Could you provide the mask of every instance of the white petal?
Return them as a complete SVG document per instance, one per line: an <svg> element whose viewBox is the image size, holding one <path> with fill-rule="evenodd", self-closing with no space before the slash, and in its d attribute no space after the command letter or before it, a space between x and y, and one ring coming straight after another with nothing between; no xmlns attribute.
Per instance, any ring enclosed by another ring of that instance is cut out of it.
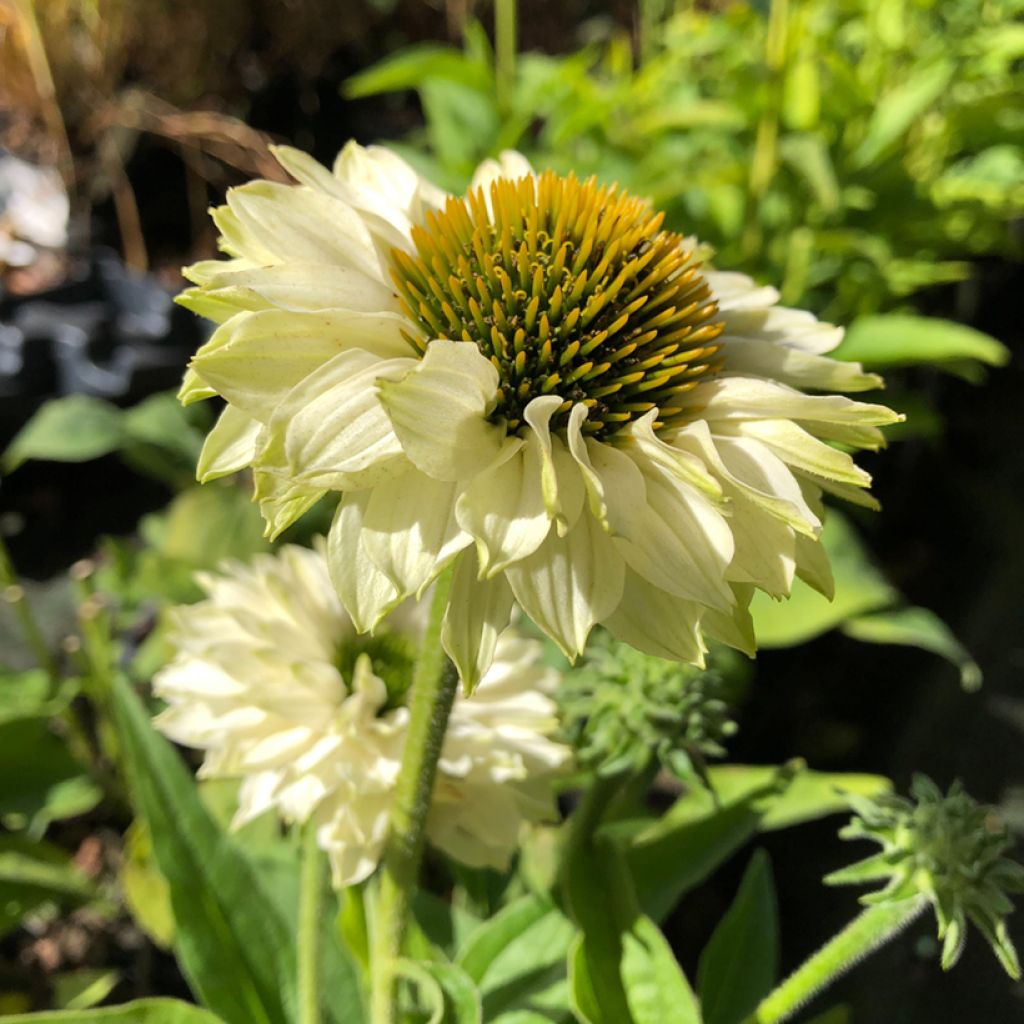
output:
<svg viewBox="0 0 1024 1024"><path fill-rule="evenodd" d="M728 355L729 372L765 376L797 388L852 392L876 389L883 386L883 379L875 374L865 372L859 363L840 361L782 345L775 345L760 339L734 337L727 333L720 338Z"/></svg>
<svg viewBox="0 0 1024 1024"><path fill-rule="evenodd" d="M256 439L263 426L259 422L229 404L221 413L216 423L207 436L198 460L196 475L198 480L203 483L236 472L251 463L256 451Z"/></svg>
<svg viewBox="0 0 1024 1024"><path fill-rule="evenodd" d="M735 544L735 553L728 570L729 581L755 584L775 598L789 596L796 567L796 535L791 528L749 502L738 503L730 519L730 525Z"/></svg>
<svg viewBox="0 0 1024 1024"><path fill-rule="evenodd" d="M362 147L351 141L341 150L334 163L333 172L338 181L349 189L350 201L359 208L374 213L397 224L421 223L426 210L442 207L447 195L419 175L406 161L389 149L379 146ZM395 218L396 210L405 220L401 222Z"/></svg>
<svg viewBox="0 0 1024 1024"><path fill-rule="evenodd" d="M811 538L798 536L796 540L795 556L796 560L796 573L798 577L830 601L835 597L835 583L828 554L820 540Z"/></svg>
<svg viewBox="0 0 1024 1024"><path fill-rule="evenodd" d="M591 491L591 511L614 536L629 536L635 530L634 513L637 508L646 504L646 487L643 475L634 460L626 452L610 444L588 438L585 443L585 452L594 477L583 475ZM594 511L596 506L601 512Z"/></svg>
<svg viewBox="0 0 1024 1024"><path fill-rule="evenodd" d="M263 181L256 181L228 191L227 198L228 208L235 219L227 222L228 229L240 228L238 253L260 263L313 262L359 269L385 284L389 281L387 266L382 266L367 226L356 211L343 202L311 189ZM220 209L214 213L214 219L227 236Z"/></svg>
<svg viewBox="0 0 1024 1024"><path fill-rule="evenodd" d="M334 357L292 389L278 406L267 428L271 439L259 453L256 464L260 472L300 481L306 486L340 490L363 489L403 471L409 464L375 393L375 385L381 378L403 374L416 362L411 359L382 360L360 349L354 349Z"/></svg>
<svg viewBox="0 0 1024 1024"><path fill-rule="evenodd" d="M255 474L255 487L254 498L258 501L261 513L267 525L266 536L273 540L302 516L326 494L324 490L306 485L286 475L280 476L262 473L257 470Z"/></svg>
<svg viewBox="0 0 1024 1024"><path fill-rule="evenodd" d="M780 384L758 378L739 376L723 376L709 380L678 399L682 408L691 408L706 421L734 421L783 418L828 423L846 423L878 426L899 422L903 417L884 406L858 402L841 396L810 396Z"/></svg>
<svg viewBox="0 0 1024 1024"><path fill-rule="evenodd" d="M753 587L743 584L734 584L733 588L736 595L736 604L730 612L719 612L713 609L706 609L701 620L701 628L706 636L732 647L752 658L755 657L757 648L753 623L748 607L753 593Z"/></svg>
<svg viewBox="0 0 1024 1024"><path fill-rule="evenodd" d="M426 474L438 480L451 481L470 477L492 463L499 453L505 432L503 427L487 421L497 401L498 372L473 343L436 340L429 343L423 359L399 381L381 381L378 389L382 403L390 418L397 436L410 460Z"/></svg>
<svg viewBox="0 0 1024 1024"><path fill-rule="evenodd" d="M699 628L700 619L704 610L700 604L676 596L659 589L631 570L627 569L621 602L613 613L601 621L620 640L650 655L697 664L703 664L705 649Z"/></svg>
<svg viewBox="0 0 1024 1024"><path fill-rule="evenodd" d="M366 552L380 571L391 580L403 598L412 593L420 594L454 555L471 543L471 537L459 527L455 517L456 484L436 480L411 467L404 474L374 487L365 510L362 533Z"/></svg>
<svg viewBox="0 0 1024 1024"><path fill-rule="evenodd" d="M487 159L478 166L471 181L468 191L471 192L479 188L484 190L485 195L489 200L489 189L491 184L498 179L516 180L534 176L534 172L528 160L519 152L512 150L503 150L497 159Z"/></svg>
<svg viewBox="0 0 1024 1024"><path fill-rule="evenodd" d="M304 312L333 309L367 313L401 312L393 289L355 268L297 261L283 264L212 275L200 293L212 301L236 304L239 308L254 309L274 307L287 310ZM209 317L209 311L196 310ZM201 291L192 288L189 293Z"/></svg>
<svg viewBox="0 0 1024 1024"><path fill-rule="evenodd" d="M819 440L799 425L788 420L756 420L738 423L734 428L740 435L758 440L789 466L838 482L866 488L871 484L871 475L856 465L850 455L833 448Z"/></svg>
<svg viewBox="0 0 1024 1024"><path fill-rule="evenodd" d="M470 551L462 555L456 562L449 601L442 628L442 642L447 653L458 669L466 694L471 693L491 666L499 636L509 623L513 600L512 590L505 578L500 575L488 580L478 580L478 567L475 553Z"/></svg>
<svg viewBox="0 0 1024 1024"><path fill-rule="evenodd" d="M749 339L768 342L772 346L783 346L814 354L821 355L837 347L843 336L843 330L829 323L820 321L811 313L801 310L777 306L763 306L732 309L719 318L725 321L725 335L730 338Z"/></svg>
<svg viewBox="0 0 1024 1024"><path fill-rule="evenodd" d="M358 632L372 631L388 613L400 603L401 598L394 584L375 566L366 553L362 538L362 523L370 492L362 491L343 495L328 535L327 552L329 572L340 599Z"/></svg>
<svg viewBox="0 0 1024 1024"><path fill-rule="evenodd" d="M363 349L382 358L410 357L411 351L401 332L406 321L395 313L369 314L329 311L316 314L306 314L276 310L240 314L221 326L193 358L191 366L198 378L241 410L264 422L268 420L274 408L297 383L344 350Z"/></svg>
<svg viewBox="0 0 1024 1024"><path fill-rule="evenodd" d="M191 366L185 369L182 383L177 395L178 400L185 406L217 396L217 391L204 383Z"/></svg>
<svg viewBox="0 0 1024 1024"><path fill-rule="evenodd" d="M723 313L735 310L757 309L772 306L778 301L779 293L775 288L768 286L760 286L752 279L743 273L717 271L704 268L703 274L720 309ZM728 323L728 316L721 317Z"/></svg>
<svg viewBox="0 0 1024 1024"><path fill-rule="evenodd" d="M783 461L771 452L766 446L751 438L727 435L713 435L704 421L694 421L672 436L672 444L698 454L724 482L731 498L739 496L758 505L799 532L814 536L820 532L821 521L805 501L799 483Z"/></svg>
<svg viewBox="0 0 1024 1024"><path fill-rule="evenodd" d="M631 494L617 493L615 501L623 503L623 512L616 512L615 519L622 524L616 529L615 544L629 566L655 586L672 594L723 609L731 605L733 597L725 581L725 571L734 554L733 538L726 520L705 496L655 463L641 457L636 460L644 479L644 495L642 503Z"/></svg>
<svg viewBox="0 0 1024 1024"><path fill-rule="evenodd" d="M502 451L492 465L475 477L458 498L456 513L460 525L476 540L481 572L485 576L494 576L512 563L534 552L552 527L542 492L539 441L531 434L525 442L519 438L507 438Z"/></svg>
<svg viewBox="0 0 1024 1024"><path fill-rule="evenodd" d="M638 461L646 460L655 464L680 482L696 488L714 501L722 500L723 494L722 488L701 457L696 457L689 452L664 440L655 433L654 426L657 416L657 410L653 410L629 424L616 434L616 444L628 451L635 447L639 453Z"/></svg>
<svg viewBox="0 0 1024 1024"><path fill-rule="evenodd" d="M580 515L585 495L584 483L579 465L559 438L551 433L550 420L562 404L562 399L556 396L542 396L530 401L524 411L524 419L531 431L530 442L537 441L536 452L540 461L541 486L544 503L549 515L554 521L559 535L564 536Z"/></svg>
<svg viewBox="0 0 1024 1024"><path fill-rule="evenodd" d="M577 657L585 647L587 637L593 625L610 614L618 604L622 594L624 565L611 540L598 522L588 513L584 513L564 538L552 532L534 554L508 568L506 574L518 602L529 617L546 633L552 637L570 659Z"/></svg>

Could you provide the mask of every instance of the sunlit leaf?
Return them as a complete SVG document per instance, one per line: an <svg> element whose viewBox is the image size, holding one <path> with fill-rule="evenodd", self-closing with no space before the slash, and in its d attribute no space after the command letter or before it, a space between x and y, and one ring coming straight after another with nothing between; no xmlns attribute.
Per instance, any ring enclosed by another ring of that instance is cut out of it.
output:
<svg viewBox="0 0 1024 1024"><path fill-rule="evenodd" d="M886 370L898 367L922 364L963 372L964 364L974 364L975 369L968 375L977 380L981 364L995 367L1005 365L1010 355L1008 349L997 340L975 329L943 319L899 314L885 314L856 319L849 327L841 344L832 354L838 358L861 362L867 369Z"/></svg>
<svg viewBox="0 0 1024 1024"><path fill-rule="evenodd" d="M29 459L77 462L88 461L118 450L124 437L120 410L108 402L85 395L74 395L46 401L14 438L4 453L2 461L3 470L9 473Z"/></svg>
<svg viewBox="0 0 1024 1024"><path fill-rule="evenodd" d="M982 684L982 671L964 646L941 619L931 611L918 607L903 607L850 618L842 624L842 631L855 639L865 642L919 647L943 657L959 669L961 685L967 690L976 690Z"/></svg>
<svg viewBox="0 0 1024 1024"><path fill-rule="evenodd" d="M196 1006L173 999L145 999L119 1006L90 1010L74 1010L9 1016L4 1018L10 1024L222 1024L220 1018Z"/></svg>

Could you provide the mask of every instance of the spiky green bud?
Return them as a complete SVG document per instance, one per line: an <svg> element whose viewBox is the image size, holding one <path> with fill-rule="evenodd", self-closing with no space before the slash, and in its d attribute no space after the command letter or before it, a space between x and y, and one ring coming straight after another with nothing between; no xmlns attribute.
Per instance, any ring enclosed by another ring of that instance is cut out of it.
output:
<svg viewBox="0 0 1024 1024"><path fill-rule="evenodd" d="M575 748L579 764L606 776L627 772L636 773L654 761L680 779L705 778L705 758L724 755L722 741L737 730L722 695L726 680L717 662L704 669L648 656L605 635L598 635L589 647L584 665L567 675L557 695L563 723L563 739Z"/></svg>
<svg viewBox="0 0 1024 1024"><path fill-rule="evenodd" d="M1006 928L1006 917L1014 908L1007 894L1024 892L1024 867L1003 855L1013 842L993 808L977 804L956 781L945 795L929 778L919 774L912 783L912 800L891 794L870 800L851 795L850 801L857 815L839 834L845 839L868 839L881 845L881 852L826 877L828 884L852 884L888 880L882 889L861 899L866 904L896 903L922 894L932 902L936 915L944 969L949 969L958 961L965 943L967 922L971 920L982 933L1009 975L1017 980L1021 974L1016 950Z"/></svg>

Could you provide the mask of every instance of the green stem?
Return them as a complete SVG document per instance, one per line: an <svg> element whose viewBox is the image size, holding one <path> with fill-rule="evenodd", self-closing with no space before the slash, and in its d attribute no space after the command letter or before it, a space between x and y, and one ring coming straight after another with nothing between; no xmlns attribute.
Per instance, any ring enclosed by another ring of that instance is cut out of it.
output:
<svg viewBox="0 0 1024 1024"><path fill-rule="evenodd" d="M424 844L426 821L446 728L458 685L458 672L448 660L441 644L441 629L451 587L452 571L450 567L439 577L435 585L430 618L413 676L409 709L410 714L406 744L396 786L374 920L371 962L371 1021L375 1024L397 1024L396 970L408 924L412 896L416 888Z"/></svg>
<svg viewBox="0 0 1024 1024"><path fill-rule="evenodd" d="M897 903L869 906L844 929L813 955L761 1002L755 1011L741 1024L777 1024L788 1019L813 997L861 960L893 938L913 922L929 904L927 898L920 896Z"/></svg>
<svg viewBox="0 0 1024 1024"><path fill-rule="evenodd" d="M495 79L496 95L499 111L504 118L512 112L516 75L517 41L517 0L495 0Z"/></svg>
<svg viewBox="0 0 1024 1024"><path fill-rule="evenodd" d="M17 619L25 640L38 664L47 674L50 680L51 692L55 691L61 680L58 665L45 639L26 598L25 592L13 564L6 544L0 538L0 585L2 589L3 599L11 608Z"/></svg>
<svg viewBox="0 0 1024 1024"><path fill-rule="evenodd" d="M302 860L297 947L298 1024L320 1024L320 988L319 984L321 953L320 941L324 886L324 860L317 842L315 821L309 821L304 828L302 847Z"/></svg>

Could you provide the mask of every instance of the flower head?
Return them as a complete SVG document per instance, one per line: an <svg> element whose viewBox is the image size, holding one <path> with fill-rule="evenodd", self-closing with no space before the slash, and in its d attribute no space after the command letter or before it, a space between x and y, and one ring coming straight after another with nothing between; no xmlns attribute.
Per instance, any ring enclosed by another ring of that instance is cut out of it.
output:
<svg viewBox="0 0 1024 1024"><path fill-rule="evenodd" d="M567 741L573 746L578 762L605 775L640 771L653 761L680 779L706 778L705 758L724 755L723 741L737 731L722 697L726 681L715 665L705 669L654 658L602 635L588 646L585 664L566 675L555 697L560 707Z"/></svg>
<svg viewBox="0 0 1024 1024"><path fill-rule="evenodd" d="M385 835L408 724L405 689L424 624L420 605L402 605L374 637L360 636L339 602L321 553L287 545L276 555L258 555L250 565L231 564L220 574L200 577L208 598L173 612L174 660L155 677L154 689L168 704L155 723L175 741L206 750L203 776L241 778L236 826L274 808L288 821L316 820L320 843L330 853L337 885L364 879L377 865ZM554 810L549 778L567 761L569 750L549 737L556 727L555 706L547 695L558 677L538 662L539 644L508 629L497 639L495 660L472 698L456 698L440 761L439 774L427 827L428 840L470 865L503 867L517 846L520 822L550 818Z"/></svg>
<svg viewBox="0 0 1024 1024"><path fill-rule="evenodd" d="M454 583L443 638L467 685L481 678L515 601L571 658L580 654L595 623L648 654L701 664L708 635L751 653L755 643L747 607L755 587L785 597L797 575L828 595L832 577L819 541L823 490L869 506L869 477L846 451L883 445L880 427L899 418L888 409L829 393L876 388L879 378L826 356L842 332L804 312L780 307L776 290L707 266L700 243L665 230L660 215L615 187L534 171L515 153L481 167L465 197L445 196L388 150L348 145L330 172L294 149L275 151L299 185L258 182L233 190L215 216L229 261L199 263L187 272L197 284L181 300L221 325L192 361L181 395L186 402L220 394L229 404L205 445L198 472L204 480L251 465L268 530L275 536L328 491L342 494L328 546L331 575L357 628L370 630L410 594L420 593L444 567L454 562Z"/></svg>
<svg viewBox="0 0 1024 1024"><path fill-rule="evenodd" d="M992 808L977 804L956 782L945 796L928 777L918 775L912 784L912 800L891 794L870 800L854 796L849 797L857 816L839 833L846 839L869 839L883 847L879 853L825 878L829 884L850 884L888 880L882 889L861 899L870 904L901 901L923 895L932 903L938 922L938 935L943 942L942 965L947 970L957 962L965 944L968 919L978 926L1009 975L1020 978L1018 957L1004 920L1013 908L1007 894L1024 892L1024 868L1004 856L1013 841Z"/></svg>

